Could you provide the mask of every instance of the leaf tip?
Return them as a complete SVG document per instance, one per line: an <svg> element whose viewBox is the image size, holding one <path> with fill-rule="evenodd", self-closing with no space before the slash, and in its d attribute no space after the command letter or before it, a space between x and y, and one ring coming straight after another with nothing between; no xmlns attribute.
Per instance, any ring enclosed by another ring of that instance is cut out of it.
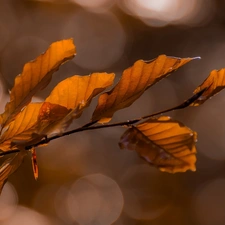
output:
<svg viewBox="0 0 225 225"><path fill-rule="evenodd" d="M191 58L194 60L200 60L202 58L199 56Z"/></svg>

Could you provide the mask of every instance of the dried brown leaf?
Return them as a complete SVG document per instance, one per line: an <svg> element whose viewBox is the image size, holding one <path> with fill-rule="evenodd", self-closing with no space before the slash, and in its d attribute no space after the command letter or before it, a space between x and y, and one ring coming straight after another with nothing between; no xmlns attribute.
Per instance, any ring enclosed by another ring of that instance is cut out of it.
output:
<svg viewBox="0 0 225 225"><path fill-rule="evenodd" d="M135 150L137 153L151 164L157 167L162 171L171 173L182 172L189 170L195 171L196 153L195 143L197 134L179 122L171 119L171 117L163 116L157 119L150 119L143 123L136 126L133 126L126 131L122 136L119 145L123 149Z"/></svg>

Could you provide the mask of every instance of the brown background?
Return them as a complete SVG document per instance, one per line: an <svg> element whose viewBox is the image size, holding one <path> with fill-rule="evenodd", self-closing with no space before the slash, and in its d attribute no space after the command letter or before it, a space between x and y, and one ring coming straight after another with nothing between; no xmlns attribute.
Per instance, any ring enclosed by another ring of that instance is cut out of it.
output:
<svg viewBox="0 0 225 225"><path fill-rule="evenodd" d="M117 143L124 130L120 128L113 128L105 130L91 131L64 137L51 143L46 147L38 148L37 152L39 168L39 178L37 183L33 177L30 158L26 157L25 161L18 171L10 177L0 198L0 224L9 225L19 224L28 225L68 225L72 224L89 225L169 225L200 225L225 225L225 124L224 119L225 93L223 92L200 107L187 109L171 113L170 115L198 132L197 155L197 171L175 174L162 173L139 158L135 152L120 150ZM1 109L4 110L4 105L8 98L8 89L12 88L15 76L21 72L24 64L46 50L51 42L72 37L77 47L77 56L71 61L62 66L54 76L49 86L34 98L38 101L43 100L58 82L75 74L84 75L100 71L115 72L118 79L124 69L130 66L138 59L151 59L163 54L180 57L188 57L201 56L202 59L192 62L150 89L136 102L130 107L115 114L113 121L121 121L152 113L180 103L191 95L193 90L207 77L211 70L225 67L225 1L213 0L179 0L131 1L107 1L102 5L98 5L99 1L39 1L1 0L0 5L0 37ZM88 122L96 104L96 99L80 119L74 122L71 128L80 126ZM156 20L154 10L149 10L153 5L148 2L163 3L159 11L165 9ZM79 5L86 4L93 2L92 6ZM142 3L142 7L138 7L137 2Z"/></svg>

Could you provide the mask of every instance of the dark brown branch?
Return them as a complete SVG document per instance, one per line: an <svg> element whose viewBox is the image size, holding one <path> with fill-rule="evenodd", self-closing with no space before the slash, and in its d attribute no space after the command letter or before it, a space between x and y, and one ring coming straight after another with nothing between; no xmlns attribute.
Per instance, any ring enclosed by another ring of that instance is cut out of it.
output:
<svg viewBox="0 0 225 225"><path fill-rule="evenodd" d="M206 89L203 89L181 104L172 108L148 115L135 119L117 123L110 124L106 124L94 126L91 126L98 122L96 121L94 121L90 122L83 126L70 131L65 132L60 135L58 135L48 138L46 138L35 144L30 146L28 146L24 149L29 150L33 147L37 147L41 145L46 144L53 140L72 134L80 132L89 130L93 130L105 128L123 126L128 126L139 122L142 120L146 119L168 112L185 108L192 104L195 101L203 94ZM10 154L19 152L21 150L15 149L17 150L12 150L0 153L0 156L2 156Z"/></svg>

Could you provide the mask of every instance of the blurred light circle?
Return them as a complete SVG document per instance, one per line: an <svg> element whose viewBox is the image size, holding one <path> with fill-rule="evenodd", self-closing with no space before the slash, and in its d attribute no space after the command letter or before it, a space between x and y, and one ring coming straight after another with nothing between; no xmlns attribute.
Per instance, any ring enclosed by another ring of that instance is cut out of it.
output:
<svg viewBox="0 0 225 225"><path fill-rule="evenodd" d="M46 214L50 214L54 211L55 211L54 203L53 199L54 199L58 191L60 186L59 186L55 184L50 184L46 185L42 185L35 194L35 195L33 198L32 205L36 210L40 212L44 212Z"/></svg>
<svg viewBox="0 0 225 225"><path fill-rule="evenodd" d="M199 189L195 194L193 198L193 207L194 213L196 217L199 222L198 224L206 225L210 225L214 224L219 225L225 224L225 191L224 193L225 187L225 179L219 179L221 178L214 180Z"/></svg>
<svg viewBox="0 0 225 225"><path fill-rule="evenodd" d="M71 0L71 1L80 5L83 7L90 9L94 9L99 11L101 9L105 9L106 7L106 9L113 5L115 1L116 0Z"/></svg>
<svg viewBox="0 0 225 225"><path fill-rule="evenodd" d="M144 164L142 165L138 165L130 167L123 175L121 178L122 186L121 185L124 195L125 202L124 209L128 216L134 219L141 220L153 220L159 217L170 208L171 204L171 196L173 196L173 187L170 187L169 184L163 183L164 181L157 170L148 165Z"/></svg>
<svg viewBox="0 0 225 225"><path fill-rule="evenodd" d="M74 37L74 41L77 48L77 54L74 60L76 64L84 68L89 69L93 72L96 71L100 71L110 66L121 58L124 52L125 45L126 41L126 34L120 22L112 13L97 14L81 11L71 17L65 25L63 33L63 37Z"/></svg>
<svg viewBox="0 0 225 225"><path fill-rule="evenodd" d="M2 225L40 225L53 225L45 216L37 212L27 208L21 206L17 208L16 212L12 215L11 215L9 219L3 222Z"/></svg>
<svg viewBox="0 0 225 225"><path fill-rule="evenodd" d="M14 187L8 182L5 184L0 197L0 221L4 220L12 216L12 215L15 211L17 206L18 200L17 192L16 191Z"/></svg>
<svg viewBox="0 0 225 225"><path fill-rule="evenodd" d="M70 198L70 194L72 196L68 188L64 186L62 186L58 191L55 196L54 201L54 205L55 211L58 217L64 221L68 223L72 223L73 221L73 217L72 219L69 212L69 208L67 203L67 199Z"/></svg>
<svg viewBox="0 0 225 225"><path fill-rule="evenodd" d="M118 219L123 208L123 196L121 191L118 185L115 181L108 177L104 175L100 174L93 174L81 178L75 182L70 190L71 194L67 197L68 206L71 217L81 225L93 224L104 225L109 225Z"/></svg>
<svg viewBox="0 0 225 225"><path fill-rule="evenodd" d="M182 0L147 0L149 1L143 0L132 0L134 1L127 0L123 0L120 4L122 9L123 9L130 14L134 14L136 16L148 25L153 26L164 26L170 23L187 23L192 22L197 24L197 23L201 22L203 18L207 18L209 14L212 14L212 10L210 11L208 10L212 7L207 7L212 4L206 3L205 5L205 1L199 0L188 0L190 1ZM212 1L207 1L210 2ZM204 8L203 6L204 3Z"/></svg>

